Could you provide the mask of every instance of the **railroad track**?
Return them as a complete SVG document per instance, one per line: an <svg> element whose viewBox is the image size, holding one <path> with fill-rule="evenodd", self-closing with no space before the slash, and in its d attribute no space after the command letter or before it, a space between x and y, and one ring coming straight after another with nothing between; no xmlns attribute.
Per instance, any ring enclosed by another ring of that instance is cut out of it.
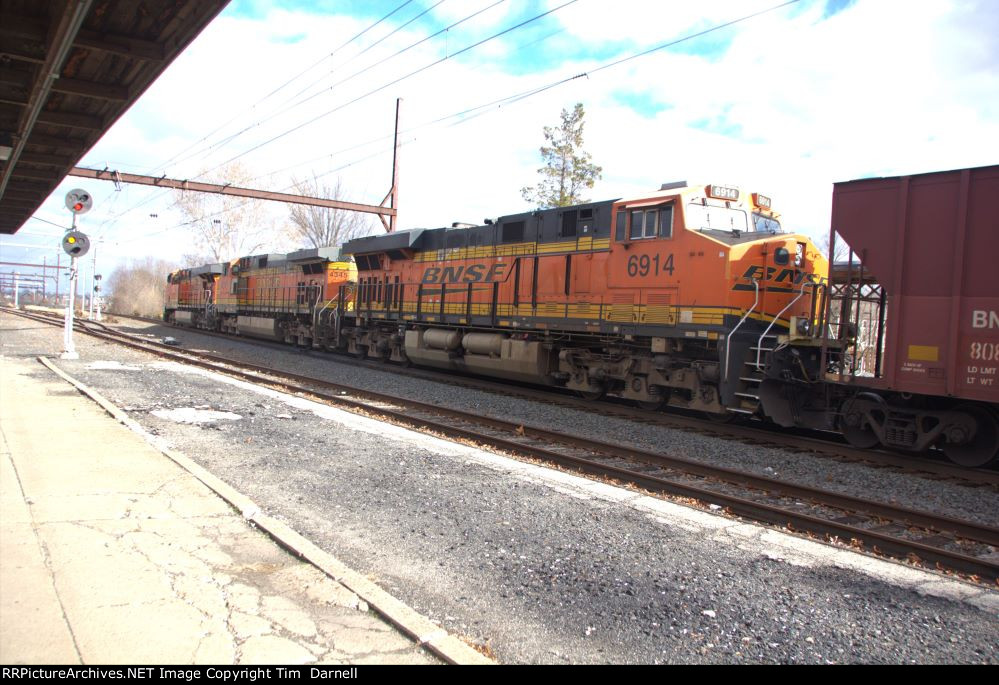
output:
<svg viewBox="0 0 999 685"><path fill-rule="evenodd" d="M867 500L725 468L711 466L675 455L663 454L575 436L539 427L434 405L202 353L194 353L82 322L81 329L89 335L256 383L263 384L408 427L551 464L651 493L668 495L723 509L726 513L774 525L863 551L906 561L914 565L956 573L976 581L999 585L999 528ZM27 316L32 319L58 325L51 317Z"/></svg>
<svg viewBox="0 0 999 685"><path fill-rule="evenodd" d="M812 431L782 429L760 423L720 423L679 411L666 412L645 410L629 403L608 398L603 401L586 400L560 389L548 389L522 384L490 380L475 376L445 373L427 369L416 369L334 354L329 359L334 363L357 365L379 371L387 370L412 377L554 405L639 423L683 430L758 446L805 451L824 457L851 463L863 463L890 471L975 487L986 486L999 487L999 468L974 469L955 465L939 453L928 456L895 453L884 450L862 450L848 445L836 436ZM290 348L287 344L232 336L198 329L176 328L180 332L245 342L287 352ZM166 326L163 321L142 317L123 317Z"/></svg>

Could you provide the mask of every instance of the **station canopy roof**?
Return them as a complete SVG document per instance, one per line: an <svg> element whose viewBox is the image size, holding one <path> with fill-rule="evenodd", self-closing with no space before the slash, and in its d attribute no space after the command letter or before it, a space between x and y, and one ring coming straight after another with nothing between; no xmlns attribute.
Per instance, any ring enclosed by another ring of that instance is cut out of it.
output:
<svg viewBox="0 0 999 685"><path fill-rule="evenodd" d="M222 0L0 0L0 233L15 233L89 150L229 2Z"/></svg>

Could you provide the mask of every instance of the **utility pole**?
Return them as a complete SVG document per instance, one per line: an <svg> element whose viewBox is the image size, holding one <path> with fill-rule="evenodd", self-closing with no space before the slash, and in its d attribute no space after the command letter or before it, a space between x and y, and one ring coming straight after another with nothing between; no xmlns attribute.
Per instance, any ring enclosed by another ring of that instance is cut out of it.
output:
<svg viewBox="0 0 999 685"><path fill-rule="evenodd" d="M94 303L97 287L96 264L97 248L97 241L95 241L93 245L92 255L91 276L91 286L89 291L90 305L88 311L88 318L93 319L94 315Z"/></svg>
<svg viewBox="0 0 999 685"><path fill-rule="evenodd" d="M86 262L79 259L80 268L79 286L77 290L80 303L80 314L81 318L86 312L87 304L87 275Z"/></svg>
<svg viewBox="0 0 999 685"><path fill-rule="evenodd" d="M101 303L99 294L101 289L99 284L102 278L101 274L97 274L95 277L96 283L94 287L94 296L96 299L96 319L98 322L102 321L101 311L100 307Z"/></svg>

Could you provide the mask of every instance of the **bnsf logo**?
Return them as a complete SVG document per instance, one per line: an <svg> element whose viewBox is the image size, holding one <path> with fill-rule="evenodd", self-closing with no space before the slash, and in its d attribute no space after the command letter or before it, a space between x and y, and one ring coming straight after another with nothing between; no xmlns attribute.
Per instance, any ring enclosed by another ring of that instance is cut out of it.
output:
<svg viewBox="0 0 999 685"><path fill-rule="evenodd" d="M485 264L474 264L466 266L444 267L433 267L427 268L422 277L422 283L429 284L455 283L495 282L503 280L507 264L503 263L495 263L490 267Z"/></svg>
<svg viewBox="0 0 999 685"><path fill-rule="evenodd" d="M774 267L766 267L764 271L764 266L752 266L743 274L743 279L760 280L778 282L792 282L797 285L806 280L811 283L816 284L823 282L827 280L818 274L805 272L800 270L786 268L779 271Z"/></svg>
<svg viewBox="0 0 999 685"><path fill-rule="evenodd" d="M999 329L999 312L982 310L974 310L972 313L972 324L973 328L980 328Z"/></svg>

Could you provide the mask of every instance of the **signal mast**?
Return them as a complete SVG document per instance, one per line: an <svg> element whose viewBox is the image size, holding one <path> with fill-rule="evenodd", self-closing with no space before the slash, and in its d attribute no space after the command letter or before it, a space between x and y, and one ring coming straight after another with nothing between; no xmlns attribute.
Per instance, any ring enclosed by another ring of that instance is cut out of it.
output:
<svg viewBox="0 0 999 685"><path fill-rule="evenodd" d="M77 260L88 252L90 245L89 238L82 232L76 230L76 220L78 215L86 213L92 208L93 202L92 196L86 191L81 189L74 189L67 193L65 201L66 206L73 215L72 228L63 237L61 243L63 249L71 258L69 281L69 294L64 326L64 352L60 355L62 359L78 359L80 355L76 352L72 336L75 292L78 275Z"/></svg>

